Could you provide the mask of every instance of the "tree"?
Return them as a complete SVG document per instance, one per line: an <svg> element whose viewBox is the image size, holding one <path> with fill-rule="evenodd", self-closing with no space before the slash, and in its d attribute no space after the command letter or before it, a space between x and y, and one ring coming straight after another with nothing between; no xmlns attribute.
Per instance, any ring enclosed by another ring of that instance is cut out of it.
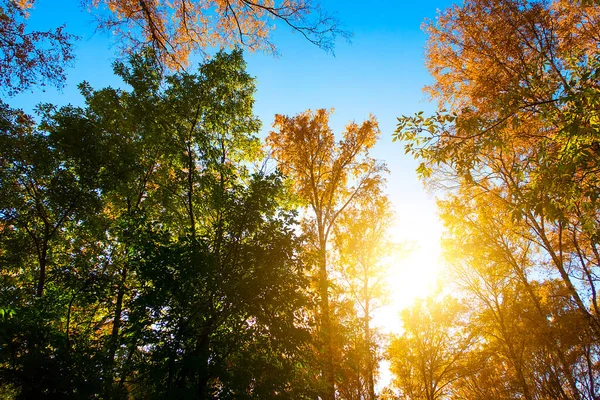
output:
<svg viewBox="0 0 600 400"><path fill-rule="evenodd" d="M336 36L348 37L348 33L340 29L338 20L310 2L285 0L278 4L274 2L245 0L237 1L216 1L204 2L193 0L178 0L174 2L160 2L143 0L135 4L119 0L86 0L89 6L108 8L110 12L99 19L99 27L115 32L126 44L124 50L128 51L150 46L164 65L177 68L186 64L191 52L211 47L228 46L242 46L252 51L262 49L275 53L276 47L270 40L270 32L274 27L271 21L280 21L303 36L312 43L326 50L332 50Z"/></svg>
<svg viewBox="0 0 600 400"><path fill-rule="evenodd" d="M518 229L547 257L577 306L593 328L599 333L596 272L600 264L596 248L598 225L597 212L598 208L597 119L599 96L597 77L599 56L595 46L600 9L596 5L573 4L561 1L549 3L486 0L466 2L463 6L455 6L443 13L436 24L429 24L428 66L436 81L427 91L440 102L440 107L449 106L449 111L442 109L429 119L421 115L401 118L396 137L409 141L406 150L422 158L421 172L426 175L436 168L434 176L464 187L475 187L497 196L513 214L514 219L523 222ZM575 284L583 278L582 285Z"/></svg>
<svg viewBox="0 0 600 400"><path fill-rule="evenodd" d="M73 159L64 154L61 148L54 146L51 138L36 129L34 120L20 111L10 109L6 104L2 103L1 119L2 151L5 157L0 170L0 177L5 195L0 205L3 237L9 242L20 243L34 252L37 268L33 293L39 298L43 296L49 270L56 255L52 250L61 247L54 242L59 241L67 226L81 218L88 212L94 212L98 206L97 196L94 192L98 187L96 180L79 175ZM18 254L22 251L15 248Z"/></svg>
<svg viewBox="0 0 600 400"><path fill-rule="evenodd" d="M344 210L363 193L378 185L382 179L380 174L385 167L368 157L368 150L374 145L379 132L377 122L373 116L359 125L353 122L348 124L341 140L336 145L334 134L328 125L329 111L322 109L313 112L309 110L293 117L276 115L274 126L276 130L271 132L267 139L269 145L281 171L291 179L292 188L298 197L312 212L314 219L311 223L315 236L313 245L318 255L316 278L320 303L320 325L324 339L325 355L324 379L326 384L325 398L333 399L335 395L335 380L333 360L332 325L330 311L329 289L330 283L327 258L328 241L338 219Z"/></svg>
<svg viewBox="0 0 600 400"><path fill-rule="evenodd" d="M465 378L468 374L467 360L468 353L475 344L475 340L462 320L465 313L464 307L454 299L448 297L438 300L431 297L424 300L419 299L409 308L402 311L403 334L392 339L386 355L391 365L390 369L394 376L394 383L404 398L412 400L437 400L451 398L452 386L457 380Z"/></svg>
<svg viewBox="0 0 600 400"><path fill-rule="evenodd" d="M73 335L74 331L94 332L90 325L75 327L73 322L80 314L73 309L73 298L78 297L78 305L85 308L97 300L97 288L92 282L93 273L84 262L97 256L93 240L92 216L99 211L96 182L80 175L74 159L70 157L42 130L37 127L32 118L3 104L0 133L0 146L5 156L0 166L0 191L3 195L0 204L0 268L2 279L0 283L0 305L13 311L13 317L2 322L4 333L1 338L0 377L2 384L15 389L15 394L25 398L37 397L43 393L49 396L59 396L75 389L83 396L90 395L99 387L99 372L93 360L95 347Z"/></svg>
<svg viewBox="0 0 600 400"><path fill-rule="evenodd" d="M406 141L405 150L422 160L418 173L431 184L450 189L440 206L449 230L446 244L457 280L474 306L473 328L482 338L481 355L493 355L493 366L484 368L462 381L457 390L469 398L489 398L491 386L495 397L593 399L597 394L594 357L599 330L597 296L599 259L597 250L598 228L598 130L597 117L599 100L597 35L600 9L589 2L550 2L471 0L442 12L436 22L428 22L427 65L435 80L426 90L440 104L437 113L427 118L421 114L400 118L395 137Z"/></svg>
<svg viewBox="0 0 600 400"><path fill-rule="evenodd" d="M389 241L389 230L393 215L388 198L380 192L380 188L376 187L358 198L343 211L335 228L333 242L338 257L336 261L341 277L339 284L340 288L353 303L360 322L360 328L357 333L360 344L358 348L358 375L366 390L358 395L370 400L375 400L375 379L378 361L379 346L376 340L376 331L370 326L374 311L384 303L387 289L385 278L388 274L384 259L394 250L394 244ZM349 364L346 360L345 365Z"/></svg>
<svg viewBox="0 0 600 400"><path fill-rule="evenodd" d="M588 362L589 354L597 352L588 322L570 299L568 291L557 277L538 281L543 274L548 274L547 260L541 259L528 238L521 235L518 225L497 195L473 188L467 192L465 187L460 192L439 203L449 232L445 246L455 284L464 291L472 310L470 330L481 337L480 354L488 354L497 360L469 378L469 398L486 397L489 385L497 387L499 398L521 397L526 398L594 398L596 374ZM489 378L494 378L497 382L491 383Z"/></svg>
<svg viewBox="0 0 600 400"><path fill-rule="evenodd" d="M254 134L260 125L252 113L254 81L245 71L240 50L230 54L220 53L210 62L200 67L197 74L181 73L164 79L152 55L134 57L130 66L118 63L115 69L132 88L132 92L85 89L89 109L86 114L102 128L126 138L125 147L133 150L133 164L139 168L127 170L129 177L106 195L115 224L110 235L116 239L112 267L116 274L117 289L108 350L108 382L116 375L115 385L120 392L128 385L129 377L139 371L148 384L146 388L136 387L143 397L182 396L216 397L225 398L245 390L254 396L269 389L254 379L267 379L267 371L259 369L280 350L288 336L276 341L277 329L290 334L289 340L297 346L303 335L294 336L296 319L293 311L277 325L266 321L283 312L274 310L270 305L300 304L301 270L287 271L285 276L295 283L287 286L277 268L293 268L294 237L285 227L292 222L290 215L279 214L276 199L280 187L276 177L250 176L244 165L260 156L258 141ZM136 363L137 357L153 360L153 368L146 370ZM281 379L272 391L287 384L280 369L275 368ZM235 358L243 360L238 368L226 367ZM287 298L274 301L279 289L287 292ZM252 351L266 358L249 362ZM271 343L264 337L270 328L274 339ZM287 348L287 360L292 360L293 352ZM139 355L138 346L146 347L146 352ZM243 370L246 365L254 365L254 370ZM266 269L269 256L273 263ZM286 365L290 374L296 370Z"/></svg>
<svg viewBox="0 0 600 400"><path fill-rule="evenodd" d="M201 1L193 0L161 1L85 0L81 4L96 16L98 27L116 35L122 53L131 54L149 47L160 64L168 69L187 67L189 58L192 53L216 47L242 47L251 50L262 50L275 53L277 48L270 38L270 34L275 25L273 21L280 21L302 35L310 42L328 51L332 51L337 36L348 38L350 34L342 29L336 17L310 2L285 0L278 4L270 1ZM47 83L61 87L65 79L65 68L73 61L73 36L65 32L65 26L45 32L27 30L26 22L30 9L34 7L36 0L1 0L0 5L0 84L10 96L37 84L43 85Z"/></svg>
<svg viewBox="0 0 600 400"><path fill-rule="evenodd" d="M15 1L9 0L1 0L0 8L0 85L6 93L10 96L25 90L34 85L44 86L48 84L60 87L65 79L65 67L70 65L74 57L72 41L76 38L65 32L64 26L49 31L26 31L27 10L33 6L33 2L26 0Z"/></svg>
<svg viewBox="0 0 600 400"><path fill-rule="evenodd" d="M307 347L311 346L312 303L305 271L301 240L295 233L295 212L284 206L286 195L282 177L249 167L262 156L256 132L260 124L252 112L254 81L245 71L241 51L218 54L195 73L182 72L165 77L151 53L132 56L129 63L115 63L115 70L129 88L95 90L85 83L80 86L86 102L84 107L42 105L40 124L14 109L2 108L0 145L7 156L0 165L0 191L5 194L0 205L0 308L13 311L0 332L0 379L17 398L69 397L144 398L315 398ZM33 296L41 281L36 243L47 236L47 277L41 296Z"/></svg>

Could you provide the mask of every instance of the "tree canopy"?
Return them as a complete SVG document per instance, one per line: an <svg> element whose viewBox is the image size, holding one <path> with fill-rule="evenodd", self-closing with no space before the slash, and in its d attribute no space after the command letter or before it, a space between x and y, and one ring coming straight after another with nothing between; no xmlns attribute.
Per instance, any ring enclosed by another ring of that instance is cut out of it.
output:
<svg viewBox="0 0 600 400"><path fill-rule="evenodd" d="M38 104L34 116L0 100L0 398L211 399L597 400L600 396L600 166L600 7L594 1L467 0L439 12L437 19L426 22L426 65L434 79L424 91L438 104L435 112L400 117L393 136L418 163L417 175L437 196L438 211L445 228L441 245L445 258L438 287L402 306L399 331L389 332L380 312L396 289L390 272L397 267L395 215L385 184L405 185L387 177L387 164L374 158L377 141L387 133L374 115L336 130L330 109L305 110L292 115L274 114L266 134L255 111L256 78L247 73L242 48L275 50L270 38L273 21L281 21L325 49L340 31L337 21L310 2L232 2L88 0L83 3L98 19L98 26L116 33L127 56L112 65L121 86L99 88L84 81L79 86L81 105ZM45 32L28 32L27 19L35 0L0 0L0 83L9 96L37 85L60 84L73 57L72 39L63 27ZM218 51L192 68L185 64L192 52L229 45L235 49ZM430 272L424 250L403 279ZM392 379L386 384L382 378L387 364ZM420 226L407 227L416 237Z"/></svg>
<svg viewBox="0 0 600 400"><path fill-rule="evenodd" d="M270 35L277 21L302 35L311 43L327 51L333 51L336 37L349 38L351 34L344 30L334 13L323 10L320 5L305 1L284 0L280 2L264 1L207 1L187 0L165 1L83 0L80 5L94 16L98 28L115 36L115 40L122 54L130 54L150 48L159 65L169 70L178 70L189 66L189 58L194 53L206 54L207 48L243 48L251 51L262 50L275 54L277 48ZM1 0L0 5L0 85L9 96L34 86L48 84L61 87L65 81L66 69L74 62L76 33L68 32L64 25L48 31L29 31L27 24L29 14L35 7L35 0Z"/></svg>
<svg viewBox="0 0 600 400"><path fill-rule="evenodd" d="M429 118L421 114L400 117L395 138L405 141L405 151L422 161L418 172L431 185L447 189L439 208L447 227L446 250L452 279L472 308L468 329L481 341L469 357L465 371L454 384L452 390L467 398L515 398L594 399L598 394L596 368L598 324L597 273L600 265L597 250L598 210L596 150L598 146L598 54L597 47L599 8L592 3L557 1L552 2L471 0L443 11L435 22L428 23L427 66L435 80L426 90L438 103L438 111ZM487 367L479 363L489 357Z"/></svg>

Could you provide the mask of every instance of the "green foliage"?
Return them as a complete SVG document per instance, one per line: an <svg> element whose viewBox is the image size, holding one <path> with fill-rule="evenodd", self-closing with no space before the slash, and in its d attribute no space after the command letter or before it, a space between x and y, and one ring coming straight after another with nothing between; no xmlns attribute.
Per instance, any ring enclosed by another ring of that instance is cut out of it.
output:
<svg viewBox="0 0 600 400"><path fill-rule="evenodd" d="M115 63L115 71L131 90L107 88L96 91L86 83L79 85L87 104L83 107L40 105L40 123L2 103L0 110L0 145L4 158L0 165L0 320L0 380L9 397L24 398L303 398L313 391L306 350L310 344L312 302L302 260L301 241L295 234L295 213L285 205L285 190L280 176L250 169L250 164L262 157L257 131L261 125L252 112L254 81L248 74L240 51L219 54L194 74L184 72L164 77L151 52L130 57L129 63Z"/></svg>

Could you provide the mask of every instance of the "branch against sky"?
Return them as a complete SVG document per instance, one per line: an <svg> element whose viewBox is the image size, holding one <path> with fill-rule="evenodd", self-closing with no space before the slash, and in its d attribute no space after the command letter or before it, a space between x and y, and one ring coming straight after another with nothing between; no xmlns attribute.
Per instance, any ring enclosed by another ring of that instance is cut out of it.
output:
<svg viewBox="0 0 600 400"><path fill-rule="evenodd" d="M190 56L195 53L206 55L207 48L238 47L251 51L262 50L272 54L277 54L277 48L270 36L278 21L300 34L311 43L329 52L333 51L335 40L339 37L349 39L351 34L343 29L335 14L324 11L318 4L302 0L285 0L278 2L271 0L178 0L170 1L148 0L83 0L82 5L95 17L98 28L114 35L121 54L130 54L145 48L152 48L157 59L164 68L177 70L188 66ZM74 60L73 43L77 37L66 32L64 26L46 31L32 31L28 29L27 22L29 11L35 6L35 0L0 0L0 82L4 92L11 96L35 86L53 85L61 88L66 78L65 69Z"/></svg>
<svg viewBox="0 0 600 400"><path fill-rule="evenodd" d="M190 54L197 51L204 52L206 48L223 46L228 47L238 46L252 51L261 50L276 54L276 46L271 39L271 32L278 21L299 33L310 42L327 51L332 51L336 37L349 38L350 34L343 29L335 14L324 11L319 5L307 0L285 0L278 2L271 0L220 0L202 1L194 0L156 1L142 0L133 2L128 0L85 0L84 2L93 13L97 14L99 27L114 33L118 38L122 51L127 52L149 46L153 48L164 65L171 68L179 68L186 65Z"/></svg>
<svg viewBox="0 0 600 400"><path fill-rule="evenodd" d="M0 83L1 91L11 96L34 86L44 87L48 84L61 88L65 80L65 67L69 66L74 58L72 42L76 37L65 32L63 26L47 31L30 31L26 29L26 21L29 15L27 10L33 6L32 2L25 0L16 1L0 0Z"/></svg>

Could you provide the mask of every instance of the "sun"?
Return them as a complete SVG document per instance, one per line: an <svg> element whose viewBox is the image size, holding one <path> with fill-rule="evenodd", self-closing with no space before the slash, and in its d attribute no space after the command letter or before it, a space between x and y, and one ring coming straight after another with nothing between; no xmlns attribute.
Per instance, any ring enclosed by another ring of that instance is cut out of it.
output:
<svg viewBox="0 0 600 400"><path fill-rule="evenodd" d="M382 333L398 335L402 333L402 326L399 314L401 310L409 306L416 298L425 297L432 293L438 285L443 266L441 258L441 250L440 241L442 230L442 225L435 213L416 213L399 218L396 225L390 232L395 242L406 244L407 249L401 254L390 258L388 280L389 296L387 304L374 312L373 324L378 327ZM392 377L387 360L381 360L379 368L379 378L378 385L380 389L390 384Z"/></svg>
<svg viewBox="0 0 600 400"><path fill-rule="evenodd" d="M443 227L436 214L428 217L415 218L414 223L398 223L390 232L395 242L404 244L401 254L393 255L389 260L387 283L389 290L389 296L387 304L379 309L374 318L374 323L387 333L400 333L401 327L399 312L410 305L416 298L425 297L432 293L438 285L442 266L440 239Z"/></svg>

